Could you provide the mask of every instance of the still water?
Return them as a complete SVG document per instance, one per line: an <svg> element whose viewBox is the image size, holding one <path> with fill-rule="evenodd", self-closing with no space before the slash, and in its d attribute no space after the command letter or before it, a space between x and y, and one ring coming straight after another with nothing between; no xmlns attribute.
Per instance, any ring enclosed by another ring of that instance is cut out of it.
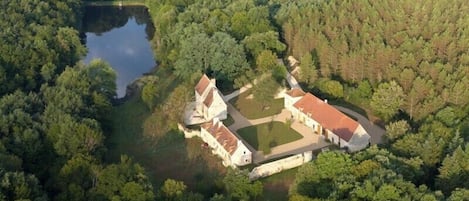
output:
<svg viewBox="0 0 469 201"><path fill-rule="evenodd" d="M82 27L82 31L86 36L86 45L88 52L83 62L88 63L93 59L100 58L108 62L113 67L117 74L117 94L119 98L125 96L127 85L131 84L134 80L153 69L156 65L155 59L149 41L153 37L154 29L147 11L146 7L135 6L123 7L100 6L96 7L86 7Z"/></svg>

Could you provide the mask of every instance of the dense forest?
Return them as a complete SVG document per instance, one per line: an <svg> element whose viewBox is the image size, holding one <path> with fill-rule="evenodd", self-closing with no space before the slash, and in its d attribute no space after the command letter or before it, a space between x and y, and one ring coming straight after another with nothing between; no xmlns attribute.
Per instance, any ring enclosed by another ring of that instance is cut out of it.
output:
<svg viewBox="0 0 469 201"><path fill-rule="evenodd" d="M0 93L0 200L150 200L154 198L152 185L145 176L143 168L123 155L119 164L102 163L102 157L106 149L104 145L106 122L106 114L112 107L112 100L115 96L115 71L104 61L96 60L87 65L78 62L86 53L85 47L81 44L78 29L81 25L82 13L82 2L76 0L60 1L44 1L16 0L2 2L0 29L1 46L0 67L1 86Z"/></svg>
<svg viewBox="0 0 469 201"><path fill-rule="evenodd" d="M195 80L204 72L219 79L222 90L232 90L260 77L272 77L274 83L262 86L281 86L287 68L276 61L292 55L300 61L298 77L303 88L339 103L344 102L362 108L379 119L386 129L386 143L352 154L329 152L319 154L315 160L299 168L294 183L289 190L289 200L468 200L469 193L469 63L469 4L462 0L448 2L433 0L399 0L395 1L345 0L299 0L295 1L277 0L147 0L145 3L149 10L156 30L152 42L160 69L164 69L176 77L172 84L161 84L174 77L148 76L140 97L158 117L154 138L174 133L176 126ZM144 168L126 155L121 155L119 163L105 160L107 149L105 141L110 133L109 111L114 107L116 73L105 61L97 60L85 65L79 61L86 53L79 30L93 25L82 24L84 2L79 0L53 1L12 0L0 3L4 9L0 12L0 162L0 200L262 200L262 182L249 182L245 171L229 170L220 182L222 187L216 193L190 192L184 182L168 179L159 187L150 181Z"/></svg>

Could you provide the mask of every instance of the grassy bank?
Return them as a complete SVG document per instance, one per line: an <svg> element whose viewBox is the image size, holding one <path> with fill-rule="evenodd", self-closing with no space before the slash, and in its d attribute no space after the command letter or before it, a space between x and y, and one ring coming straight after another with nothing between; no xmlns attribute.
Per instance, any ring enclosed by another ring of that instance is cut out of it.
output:
<svg viewBox="0 0 469 201"><path fill-rule="evenodd" d="M115 107L110 115L112 119L112 131L107 137L106 142L108 149L106 159L110 162L115 162L119 160L120 155L124 154L128 155L135 161L141 164L148 173L154 186L158 188L166 179L170 178L183 181L192 190L208 195L219 192L221 188L217 183L220 180L224 170L220 160L211 154L210 150L201 147L201 139L184 139L181 133L175 132L169 132L157 139L144 137L149 135L158 128L158 122L155 121L160 114L150 112L138 96L134 96L124 103Z"/></svg>

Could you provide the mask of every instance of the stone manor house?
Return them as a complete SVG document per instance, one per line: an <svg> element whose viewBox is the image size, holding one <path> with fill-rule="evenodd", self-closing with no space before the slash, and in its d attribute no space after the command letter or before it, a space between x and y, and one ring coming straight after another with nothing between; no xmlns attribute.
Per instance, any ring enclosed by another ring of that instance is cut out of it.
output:
<svg viewBox="0 0 469 201"><path fill-rule="evenodd" d="M369 145L371 137L362 126L357 122L327 103L327 100L322 100L310 93L305 93L299 88L294 88L286 92L284 99L284 107L290 111L291 111L293 119L298 120L313 130L313 132L327 139L332 143L337 145L341 148L344 148L351 152L358 151L365 148Z"/></svg>
<svg viewBox="0 0 469 201"><path fill-rule="evenodd" d="M201 125L200 132L197 132L191 136L198 136L212 149L212 153L217 155L222 159L225 166L230 166L234 167L246 165L252 163L252 153L242 141L220 121L227 118L227 104L225 103L222 95L217 88L215 79L210 80L206 75L203 75L195 87L195 101L189 104L185 111L184 121L186 125L193 125L197 124ZM362 126L357 122L327 103L327 100L323 101L310 93L306 93L299 88L294 88L284 94L284 107L290 111L294 120L299 121L311 129L315 133L344 149L353 152L366 148L370 142L370 136Z"/></svg>

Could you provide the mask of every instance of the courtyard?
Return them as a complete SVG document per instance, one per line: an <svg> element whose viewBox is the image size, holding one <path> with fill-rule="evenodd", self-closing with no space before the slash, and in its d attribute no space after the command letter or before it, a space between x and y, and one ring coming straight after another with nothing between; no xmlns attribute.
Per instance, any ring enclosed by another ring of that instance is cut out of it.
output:
<svg viewBox="0 0 469 201"><path fill-rule="evenodd" d="M269 154L273 147L291 142L292 142L300 139L304 137L296 131L292 129L288 123L279 122L271 121L271 122L250 126L237 130L236 132L255 149L264 153L262 154Z"/></svg>

